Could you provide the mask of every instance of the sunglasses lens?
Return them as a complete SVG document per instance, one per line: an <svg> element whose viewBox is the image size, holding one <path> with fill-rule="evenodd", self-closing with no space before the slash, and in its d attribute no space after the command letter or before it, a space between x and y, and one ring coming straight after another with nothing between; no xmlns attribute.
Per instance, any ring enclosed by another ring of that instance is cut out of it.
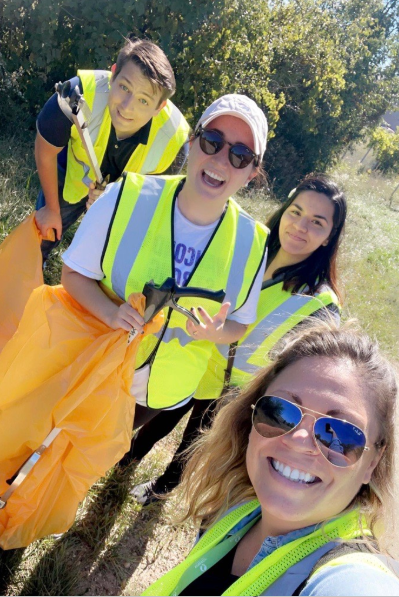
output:
<svg viewBox="0 0 399 597"><path fill-rule="evenodd" d="M262 436L268 438L276 437L288 433L300 423L302 416L300 409L294 404L281 398L272 396L264 396L257 401L253 413L253 425L256 431Z"/></svg>
<svg viewBox="0 0 399 597"><path fill-rule="evenodd" d="M366 438L364 432L353 424L333 418L325 417L321 417L315 422L314 433L320 450L327 460L336 466L341 467L347 467L357 462L363 453L366 442Z"/></svg>
<svg viewBox="0 0 399 597"><path fill-rule="evenodd" d="M201 149L205 154L209 155L213 155L219 152L223 147L225 142L223 138L217 131L209 130L202 130L200 134L200 145Z"/></svg>
<svg viewBox="0 0 399 597"><path fill-rule="evenodd" d="M229 156L230 162L234 168L241 169L247 167L251 163L254 158L253 152L246 146L242 144L237 143L230 147Z"/></svg>

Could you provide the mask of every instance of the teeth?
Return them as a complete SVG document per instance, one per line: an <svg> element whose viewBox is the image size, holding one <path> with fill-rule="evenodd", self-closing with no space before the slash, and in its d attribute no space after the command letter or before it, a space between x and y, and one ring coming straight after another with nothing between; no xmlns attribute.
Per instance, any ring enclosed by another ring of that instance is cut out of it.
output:
<svg viewBox="0 0 399 597"><path fill-rule="evenodd" d="M271 460L273 468L283 476L288 479L295 482L306 483L311 483L315 481L316 477L304 472L297 469L292 469L288 465L284 465L284 464L274 459Z"/></svg>
<svg viewBox="0 0 399 597"><path fill-rule="evenodd" d="M218 175L210 171L205 169L204 171L209 177L214 178L214 179L219 181L224 182L224 179Z"/></svg>

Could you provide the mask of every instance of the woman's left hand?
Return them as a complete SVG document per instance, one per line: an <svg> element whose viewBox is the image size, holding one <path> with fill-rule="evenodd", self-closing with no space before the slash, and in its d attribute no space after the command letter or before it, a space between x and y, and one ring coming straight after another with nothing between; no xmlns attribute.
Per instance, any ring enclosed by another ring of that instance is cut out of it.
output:
<svg viewBox="0 0 399 597"><path fill-rule="evenodd" d="M187 320L186 328L187 332L196 340L207 340L213 342L223 342L223 333L228 311L230 307L230 303L226 301L221 307L218 313L213 318L208 314L206 310L201 307L191 309L192 313L199 319L202 320L199 325L194 324L191 320Z"/></svg>

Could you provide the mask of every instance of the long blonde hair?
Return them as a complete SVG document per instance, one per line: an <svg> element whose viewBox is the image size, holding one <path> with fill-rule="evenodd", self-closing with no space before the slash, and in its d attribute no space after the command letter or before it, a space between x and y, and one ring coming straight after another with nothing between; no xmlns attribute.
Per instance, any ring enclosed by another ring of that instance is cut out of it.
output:
<svg viewBox="0 0 399 597"><path fill-rule="evenodd" d="M355 329L352 323L339 328L333 321L305 325L299 332L289 335L279 353L274 355L274 361L266 368L260 371L253 381L236 397L227 399L218 412L210 429L199 438L190 451L191 457L187 464L180 487L186 507L183 520L191 519L195 524L208 529L229 507L257 496L248 476L245 461L248 438L251 428L252 405L264 394L271 383L287 366L307 357L327 357L348 362L353 366L361 381L365 392L373 403L379 427L378 437L375 446L377 450L384 450L381 458L373 472L370 484L362 486L351 505L359 505L372 531L379 519L383 516L393 492L394 424L394 411L398 390L394 369L381 354L376 343Z"/></svg>

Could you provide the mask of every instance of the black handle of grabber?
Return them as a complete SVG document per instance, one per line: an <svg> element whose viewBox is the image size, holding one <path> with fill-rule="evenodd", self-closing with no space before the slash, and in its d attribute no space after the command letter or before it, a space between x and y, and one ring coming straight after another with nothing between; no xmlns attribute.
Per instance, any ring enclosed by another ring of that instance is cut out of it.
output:
<svg viewBox="0 0 399 597"><path fill-rule="evenodd" d="M70 81L65 82L59 82L55 84L55 89L58 94L64 99L65 99L74 113L77 111L79 102L82 96L78 84L72 89Z"/></svg>
<svg viewBox="0 0 399 597"><path fill-rule="evenodd" d="M182 313L195 323L199 323L198 319L189 311L176 303L175 301L184 297L193 297L211 300L222 303L225 296L224 290L212 291L203 288L187 287L180 287L173 278L167 278L161 285L157 285L152 281L144 285L143 293L146 298L146 308L144 314L144 319L146 323L157 313L165 307L170 307Z"/></svg>
<svg viewBox="0 0 399 597"><path fill-rule="evenodd" d="M174 298L193 297L201 299L201 298L206 299L212 300L221 304L222 304L225 298L225 294L224 290L212 291L202 288L196 287L177 287L178 289L174 294Z"/></svg>

